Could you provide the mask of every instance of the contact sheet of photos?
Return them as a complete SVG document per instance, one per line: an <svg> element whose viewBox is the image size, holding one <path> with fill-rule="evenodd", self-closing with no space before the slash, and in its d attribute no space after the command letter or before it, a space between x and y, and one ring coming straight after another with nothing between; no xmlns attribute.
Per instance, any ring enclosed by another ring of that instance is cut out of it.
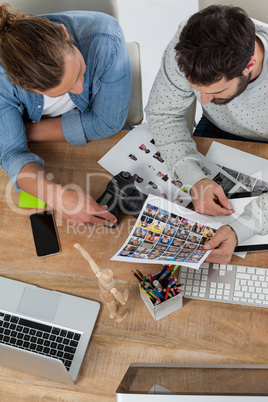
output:
<svg viewBox="0 0 268 402"><path fill-rule="evenodd" d="M133 262L163 264L161 263L178 264L194 268L199 268L200 264L204 261L209 252L204 250L204 244L215 235L216 229L213 228L198 221L198 214L192 212L189 220L189 214L186 209L159 197L149 195L139 216L127 240L121 249L111 259L115 260Z"/></svg>
<svg viewBox="0 0 268 402"><path fill-rule="evenodd" d="M124 137L97 162L114 176L123 170L128 171L133 176L137 189L146 195L151 194L159 196L172 202L185 207L192 208L191 199L187 185L176 179L171 176L163 159L160 152L155 145L150 127L147 123L143 123L132 130ZM237 188L243 188L243 183L239 183L227 170L222 169L214 163L209 162L206 158L200 155L200 167L206 177L218 183L224 189L225 193L236 192Z"/></svg>

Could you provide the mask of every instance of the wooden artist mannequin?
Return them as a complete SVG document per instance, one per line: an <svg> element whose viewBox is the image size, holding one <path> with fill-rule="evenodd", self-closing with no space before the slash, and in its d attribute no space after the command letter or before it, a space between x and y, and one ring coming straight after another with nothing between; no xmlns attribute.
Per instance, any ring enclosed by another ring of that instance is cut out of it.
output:
<svg viewBox="0 0 268 402"><path fill-rule="evenodd" d="M115 281L113 277L113 273L110 269L106 269L101 271L88 252L83 249L80 244L77 243L73 245L89 263L90 267L98 279L98 284L101 291L101 295L109 310L110 314L110 318L115 318L117 322L121 322L128 314L128 311L124 307L129 295L129 288L126 289L123 294L115 288ZM119 302L121 306L118 307L118 302Z"/></svg>

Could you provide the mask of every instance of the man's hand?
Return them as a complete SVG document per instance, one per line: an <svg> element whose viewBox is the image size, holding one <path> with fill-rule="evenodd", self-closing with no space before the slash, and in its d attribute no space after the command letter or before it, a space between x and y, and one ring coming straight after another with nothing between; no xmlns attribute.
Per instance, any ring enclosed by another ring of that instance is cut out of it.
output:
<svg viewBox="0 0 268 402"><path fill-rule="evenodd" d="M57 196L57 202L54 208L67 220L72 224L76 226L78 225L91 224L100 224L104 225L111 226L117 221L116 217L107 211L107 206L99 206L89 194L85 194L82 192L71 190L62 190Z"/></svg>
<svg viewBox="0 0 268 402"><path fill-rule="evenodd" d="M214 249L209 255L206 260L206 262L214 262L218 263L227 264L230 260L237 244L237 238L235 233L230 226L221 226L217 231L214 237L204 245L204 250L209 250Z"/></svg>
<svg viewBox="0 0 268 402"><path fill-rule="evenodd" d="M215 182L206 178L199 181L192 187L191 192L192 201L194 206L195 211L200 213L214 216L223 215L227 216L234 212L233 208L228 199L225 195L223 190L221 186Z"/></svg>

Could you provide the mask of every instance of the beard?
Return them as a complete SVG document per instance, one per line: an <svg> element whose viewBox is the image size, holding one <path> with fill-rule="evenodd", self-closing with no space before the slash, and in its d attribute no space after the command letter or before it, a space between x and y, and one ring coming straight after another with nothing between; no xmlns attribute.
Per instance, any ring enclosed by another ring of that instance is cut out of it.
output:
<svg viewBox="0 0 268 402"><path fill-rule="evenodd" d="M244 92L248 85L251 80L251 76L252 74L251 72L246 76L244 76L240 77L240 82L239 80L238 86L236 91L231 97L227 98L219 98L211 100L211 103L218 105L225 105L231 101L235 98L239 96L242 92Z"/></svg>

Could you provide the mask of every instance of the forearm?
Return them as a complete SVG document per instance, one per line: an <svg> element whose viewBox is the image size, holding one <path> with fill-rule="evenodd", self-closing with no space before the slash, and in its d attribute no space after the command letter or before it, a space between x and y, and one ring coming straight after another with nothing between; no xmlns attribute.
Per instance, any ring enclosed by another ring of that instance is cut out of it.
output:
<svg viewBox="0 0 268 402"><path fill-rule="evenodd" d="M29 142L34 141L66 141L62 130L61 121L61 117L55 117L57 118L46 119L39 121L41 122L35 123L29 122L25 123L25 125L27 136Z"/></svg>
<svg viewBox="0 0 268 402"><path fill-rule="evenodd" d="M17 183L20 189L40 199L48 204L49 206L58 210L59 206L59 200L62 195L62 187L47 178L45 171L43 167L36 163L27 163L21 170L18 176Z"/></svg>
<svg viewBox="0 0 268 402"><path fill-rule="evenodd" d="M101 224L109 226L113 226L117 219L109 212L105 206L98 205L89 194L85 194L81 191L78 191L77 188L71 189L68 187L67 189L59 185L48 179L44 170L41 166L36 163L27 163L21 170L18 176L17 182L19 187L26 192L46 202L51 207L57 211L73 225L94 224Z"/></svg>

